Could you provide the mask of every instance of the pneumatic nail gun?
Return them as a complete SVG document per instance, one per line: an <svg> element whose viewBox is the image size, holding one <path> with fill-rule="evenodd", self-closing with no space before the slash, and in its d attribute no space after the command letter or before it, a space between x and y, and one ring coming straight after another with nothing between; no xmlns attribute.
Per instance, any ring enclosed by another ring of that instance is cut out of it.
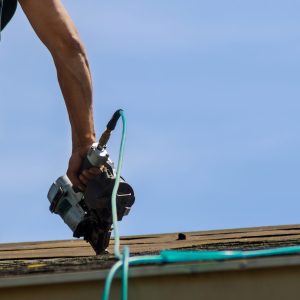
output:
<svg viewBox="0 0 300 300"><path fill-rule="evenodd" d="M111 198L116 176L114 165L107 152L106 145L109 139L111 132L113 131L120 116L121 110L117 110L107 125L107 126L98 143L94 143L89 150L81 168L81 172L92 167L97 167L101 169L101 173L87 183L86 188L84 192L77 190L66 175L58 178L51 186L48 193L48 198L50 202L50 211L59 215L73 232L73 236L78 238L82 237L89 242L97 254L101 253L108 247L113 223L112 217ZM134 192L131 186L121 177L116 199L118 221L122 220L123 216L127 215L135 200Z"/></svg>

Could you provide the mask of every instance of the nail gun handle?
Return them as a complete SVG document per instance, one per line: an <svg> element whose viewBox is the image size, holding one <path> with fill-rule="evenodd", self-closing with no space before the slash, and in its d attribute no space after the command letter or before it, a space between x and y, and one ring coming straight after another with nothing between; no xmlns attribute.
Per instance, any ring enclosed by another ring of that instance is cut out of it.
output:
<svg viewBox="0 0 300 300"><path fill-rule="evenodd" d="M100 168L106 164L108 160L109 156L109 155L105 147L101 147L99 148L97 143L96 143L92 145L83 161L78 173L78 175L82 173L83 171L94 167L99 168ZM75 188L74 191L76 191Z"/></svg>
<svg viewBox="0 0 300 300"><path fill-rule="evenodd" d="M94 166L89 162L89 161L87 157L83 160L83 161L78 173L78 176L85 170L90 168ZM78 187L73 186L73 190L77 193L77 192L81 192L83 191L77 188Z"/></svg>
<svg viewBox="0 0 300 300"><path fill-rule="evenodd" d="M79 171L78 174L80 174L85 170L94 167L99 167L104 166L107 161L109 156L106 150L105 146L109 139L112 130L113 131L114 130L123 110L121 109L120 109L116 111L115 112L110 120L107 124L106 129L100 138L99 143L97 144L93 144L89 151L88 152L86 157L83 161ZM78 189L74 187L74 191L77 193Z"/></svg>
<svg viewBox="0 0 300 300"><path fill-rule="evenodd" d="M93 166L87 157L85 157L85 159L83 161L79 171L79 174L81 174L84 170L89 169L93 167L94 167L94 164Z"/></svg>

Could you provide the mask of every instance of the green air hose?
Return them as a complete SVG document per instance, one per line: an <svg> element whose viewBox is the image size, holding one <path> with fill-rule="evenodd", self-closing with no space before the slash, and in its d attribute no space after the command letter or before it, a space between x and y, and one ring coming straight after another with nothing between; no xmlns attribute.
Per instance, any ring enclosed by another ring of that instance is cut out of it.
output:
<svg viewBox="0 0 300 300"><path fill-rule="evenodd" d="M116 258L121 259L122 257L119 250L120 246L120 241L118 225L117 220L117 215L116 198L119 186L121 170L123 162L124 150L126 137L126 133L127 127L125 115L123 110L120 110L119 112L121 116L122 120L123 127L122 130L122 135L119 153L117 169L116 173L116 177L111 199L112 205L113 228L114 232L114 251Z"/></svg>
<svg viewBox="0 0 300 300"><path fill-rule="evenodd" d="M121 254L119 249L120 245L120 240L117 221L116 196L119 184L121 168L122 167L126 133L126 119L123 111L120 112L122 118L123 128L118 163L116 175L116 179L112 195L112 212L113 218L114 238L115 242L114 249L115 256L119 259L113 266L109 272L106 279L102 297L102 300L108 300L109 298L110 290L113 278L120 268L122 268L122 300L127 300L128 296L128 270L130 265L173 263L178 263L196 261L216 261L232 259L241 259L266 256L283 255L300 253L300 246L294 246L270 249L246 251L185 251L165 250L161 251L159 255L152 255L129 257L129 247L124 247L123 254Z"/></svg>

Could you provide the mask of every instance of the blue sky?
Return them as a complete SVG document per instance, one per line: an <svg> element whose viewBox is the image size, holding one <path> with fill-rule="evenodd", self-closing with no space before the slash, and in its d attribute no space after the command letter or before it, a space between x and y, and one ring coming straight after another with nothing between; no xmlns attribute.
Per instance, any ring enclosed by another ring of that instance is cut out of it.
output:
<svg viewBox="0 0 300 300"><path fill-rule="evenodd" d="M136 202L130 215L120 223L122 235L174 232L299 223L300 127L299 119L300 107L300 58L300 5L298 1L203 1L199 0L179 1L103 1L95 0L79 1L65 0L64 3L71 15L87 48L93 75L96 129L100 135L114 110L124 108L128 119L128 134L123 175L136 191ZM51 57L34 33L19 6L16 16L2 34L0 46L0 116L1 198L0 243L71 238L73 234L58 216L50 214L46 194L51 183L59 176L65 173L71 147L67 115L57 82ZM112 158L116 161L120 136L119 127L110 141L109 148Z"/></svg>

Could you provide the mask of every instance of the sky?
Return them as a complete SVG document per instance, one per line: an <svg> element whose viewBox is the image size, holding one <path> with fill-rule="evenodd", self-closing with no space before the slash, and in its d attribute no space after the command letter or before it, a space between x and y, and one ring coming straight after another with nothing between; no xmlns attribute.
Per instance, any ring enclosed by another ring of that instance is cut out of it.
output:
<svg viewBox="0 0 300 300"><path fill-rule="evenodd" d="M120 224L120 235L133 235L235 228L299 223L300 197L300 138L300 100L300 34L299 1L259 0L234 1L170 0L115 1L87 0L83 1L63 0L87 49L93 77L94 87L95 126L99 137L114 110L124 108L128 123L128 131L122 175L135 189L136 200L131 212ZM71 239L72 233L59 216L50 213L47 193L52 182L65 173L71 149L70 127L65 107L56 79L56 73L50 54L37 38L19 6L15 17L3 32L0 47L0 153L1 168L0 179L1 194L0 243L29 241ZM108 145L111 158L117 160L121 129L120 123Z"/></svg>

